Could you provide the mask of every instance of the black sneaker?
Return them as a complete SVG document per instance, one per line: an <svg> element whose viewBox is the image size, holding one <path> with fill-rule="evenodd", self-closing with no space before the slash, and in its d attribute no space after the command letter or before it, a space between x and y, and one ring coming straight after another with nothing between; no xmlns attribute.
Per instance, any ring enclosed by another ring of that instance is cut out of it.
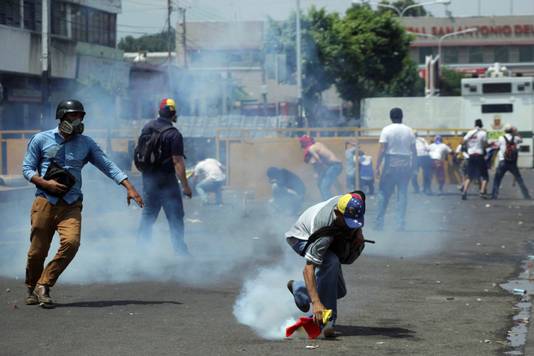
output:
<svg viewBox="0 0 534 356"><path fill-rule="evenodd" d="M461 197L462 200L467 200L467 194L464 192Z"/></svg>
<svg viewBox="0 0 534 356"><path fill-rule="evenodd" d="M38 298L37 297L34 292L34 288L36 287L27 287L27 295L25 300L25 304L28 305L34 305L39 304Z"/></svg>
<svg viewBox="0 0 534 356"><path fill-rule="evenodd" d="M295 303L299 310L300 310L305 313L306 313L310 310L310 306L309 304L303 305L299 305L296 300L293 291L293 286L294 280L289 280L287 283L287 287L290 292L293 296L294 297Z"/></svg>
<svg viewBox="0 0 534 356"><path fill-rule="evenodd" d="M34 292L38 300L39 305L43 308L54 308L54 304L49 294L49 286L44 285L40 285L38 284L35 289Z"/></svg>
<svg viewBox="0 0 534 356"><path fill-rule="evenodd" d="M335 323L332 321L328 321L326 325L323 328L323 334L325 338L335 338L337 335L335 328Z"/></svg>

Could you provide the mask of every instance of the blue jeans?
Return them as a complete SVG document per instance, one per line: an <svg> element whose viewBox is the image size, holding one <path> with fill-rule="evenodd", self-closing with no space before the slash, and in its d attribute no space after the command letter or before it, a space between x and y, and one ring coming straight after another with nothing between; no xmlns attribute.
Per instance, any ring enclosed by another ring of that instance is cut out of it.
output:
<svg viewBox="0 0 534 356"><path fill-rule="evenodd" d="M332 320L334 325L337 318L337 300L343 298L346 294L346 287L342 272L341 264L336 254L328 250L324 258L322 265L316 267L315 273L317 289L321 303L328 309L332 309L333 313ZM309 305L311 301L304 281L300 280L293 283L293 293L295 298L295 302L300 305ZM302 240L298 240L292 247L294 251L301 255L303 254L307 241Z"/></svg>
<svg viewBox="0 0 534 356"><path fill-rule="evenodd" d="M355 184L355 174L347 174L346 177L346 190L350 192L355 190L356 189ZM361 178L360 180L360 186L361 184Z"/></svg>
<svg viewBox="0 0 534 356"><path fill-rule="evenodd" d="M174 249L177 254L188 254L188 248L184 241L184 213L181 189L175 176L159 177L143 175L143 198L145 206L142 210L142 215L139 230L139 241L142 243L147 243L151 240L152 228L162 207L167 218L171 235L171 241Z"/></svg>
<svg viewBox="0 0 534 356"><path fill-rule="evenodd" d="M318 185L321 194L322 200L326 200L332 197L331 188L342 171L342 163L335 163L328 166L322 173L319 178Z"/></svg>
<svg viewBox="0 0 534 356"><path fill-rule="evenodd" d="M502 179L508 170L514 177L521 190L522 194L525 199L531 199L530 194L527 188L521 175L516 162L508 162L504 160L501 160L498 165L495 175L492 192L492 199L498 199L499 190Z"/></svg>
<svg viewBox="0 0 534 356"><path fill-rule="evenodd" d="M301 209L303 198L303 196L300 196L295 192L286 187L279 184L275 182L272 185L272 203L274 208L279 212L288 212L293 215L297 215Z"/></svg>
<svg viewBox="0 0 534 356"><path fill-rule="evenodd" d="M422 170L423 176L423 192L427 193L431 192L432 165L432 161L429 155L424 156L418 156L416 162L417 165L412 178L412 185L416 193L420 192L419 191L418 176L419 170Z"/></svg>
<svg viewBox="0 0 534 356"><path fill-rule="evenodd" d="M225 181L216 181L212 179L206 178L196 184L195 190L200 197L203 204L207 204L209 199L208 198L208 193L212 191L215 195L216 203L218 205L222 204L222 187Z"/></svg>
<svg viewBox="0 0 534 356"><path fill-rule="evenodd" d="M404 228L407 203L407 196L408 184L412 174L412 170L410 166L406 167L389 167L386 161L379 185L378 208L376 219L376 228L382 228L384 224L384 217L391 196L394 192L396 187L398 189L397 216L397 226L400 228Z"/></svg>

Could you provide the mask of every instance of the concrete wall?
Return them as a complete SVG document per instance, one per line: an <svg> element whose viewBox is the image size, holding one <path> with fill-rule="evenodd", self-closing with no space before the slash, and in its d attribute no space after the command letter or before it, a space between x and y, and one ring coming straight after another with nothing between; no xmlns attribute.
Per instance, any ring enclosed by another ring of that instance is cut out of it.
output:
<svg viewBox="0 0 534 356"><path fill-rule="evenodd" d="M433 97L429 98L419 97L402 97L398 98L378 98L364 99L362 102L362 113L363 127L378 128L383 127L391 123L389 116L389 111L394 107L400 107L404 113L404 118L403 123L413 128L462 128L464 125L463 121L464 113L464 102L462 97Z"/></svg>
<svg viewBox="0 0 534 356"><path fill-rule="evenodd" d="M286 168L300 177L306 185L307 193L307 198L316 201L320 201L320 195L312 166L303 162L303 152L296 138L284 137L249 140L233 140L223 141L227 146L227 156L222 159L227 161L228 184L231 189L254 192L256 197L267 198L272 192L266 176L266 169L271 166ZM377 137L360 137L348 136L346 137L323 137L316 140L327 145L344 164L343 171L338 178L338 183L332 193L342 193L347 191L346 185L345 158L345 141L357 139L360 145L360 149L373 157L373 167L375 167L379 146ZM458 168L452 165L452 161L450 158L446 168L446 179L448 183L457 183L461 180ZM454 149L460 141L460 137L447 137L443 140ZM426 138L429 142L433 139L433 135ZM375 191L378 181L375 176Z"/></svg>
<svg viewBox="0 0 534 356"><path fill-rule="evenodd" d="M16 28L5 26L0 26L0 71L7 72L11 72L34 75L40 75L42 70L41 67L41 39L38 34ZM50 48L51 68L51 76L58 78L67 78L72 79L76 77L76 46L72 42L54 39Z"/></svg>

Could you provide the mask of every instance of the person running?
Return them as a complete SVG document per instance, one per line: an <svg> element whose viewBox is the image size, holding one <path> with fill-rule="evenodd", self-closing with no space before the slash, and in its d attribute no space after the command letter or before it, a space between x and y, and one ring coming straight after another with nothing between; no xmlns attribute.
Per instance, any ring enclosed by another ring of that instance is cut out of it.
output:
<svg viewBox="0 0 534 356"><path fill-rule="evenodd" d="M503 177L509 171L514 177L525 199L532 199L522 177L517 164L518 156L518 144L522 143L522 138L517 133L516 128L507 123L504 128L505 134L498 139L498 158L499 162L496 171L493 184L492 194L491 199L498 199L500 185Z"/></svg>
<svg viewBox="0 0 534 356"><path fill-rule="evenodd" d="M128 206L132 199L143 208L143 200L125 174L105 154L93 139L83 134L84 128L83 122L86 112L81 102L77 100L66 100L59 103L56 110L56 118L59 122L58 128L38 133L30 139L22 166L23 176L36 186L35 198L31 208L31 226L30 245L27 257L26 274L27 297L25 303L29 305L38 304L44 308L54 308L54 303L50 295L50 290L75 256L80 245L82 218L82 168L89 162L91 163L116 183L126 187ZM44 263L49 251L51 243L56 230L60 237L59 248L56 254L44 268Z"/></svg>
<svg viewBox="0 0 534 356"><path fill-rule="evenodd" d="M475 128L467 133L464 137L463 141L467 147L467 152L469 156L467 171L468 176L464 183L462 194L462 200L466 200L469 187L473 180L481 179L480 190L480 196L483 198L487 198L486 193L488 178L488 171L485 159L485 151L488 144L486 131L483 128L483 124L481 119L477 119L475 122Z"/></svg>

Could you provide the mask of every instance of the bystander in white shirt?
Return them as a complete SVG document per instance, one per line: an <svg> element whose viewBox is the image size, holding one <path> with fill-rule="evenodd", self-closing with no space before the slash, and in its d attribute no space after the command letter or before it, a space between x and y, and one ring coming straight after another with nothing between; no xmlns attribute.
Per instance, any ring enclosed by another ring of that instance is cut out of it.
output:
<svg viewBox="0 0 534 356"><path fill-rule="evenodd" d="M447 159L447 155L451 153L452 151L450 147L444 143L433 143L429 145L429 154L431 159L436 160L443 160Z"/></svg>
<svg viewBox="0 0 534 356"><path fill-rule="evenodd" d="M222 164L218 161L211 158L209 158L202 161L198 162L194 169L194 175L203 179L207 179L219 182L220 181L224 181L226 178L223 168Z"/></svg>
<svg viewBox="0 0 534 356"><path fill-rule="evenodd" d="M411 156L412 152L412 147L415 143L415 135L410 127L401 123L393 123L383 128L380 136L379 143L387 144L386 147L385 154L396 155Z"/></svg>
<svg viewBox="0 0 534 356"><path fill-rule="evenodd" d="M513 137L513 142L517 145L518 145L522 142L522 138L520 136L512 136L512 134L508 133L506 133L506 134L500 137L499 136L498 142L499 150L498 154L498 158L499 162L504 160L504 156L506 149L506 141L504 137L505 136L508 141L511 142Z"/></svg>
<svg viewBox="0 0 534 356"><path fill-rule="evenodd" d="M486 131L485 131L480 128L475 128L467 133L464 137L464 141L467 145L467 153L470 155L478 154L483 156L485 148L487 144L487 135Z"/></svg>
<svg viewBox="0 0 534 356"><path fill-rule="evenodd" d="M427 142L424 138L420 137L416 137L416 147L417 155L418 157L427 156L429 155L429 146Z"/></svg>

